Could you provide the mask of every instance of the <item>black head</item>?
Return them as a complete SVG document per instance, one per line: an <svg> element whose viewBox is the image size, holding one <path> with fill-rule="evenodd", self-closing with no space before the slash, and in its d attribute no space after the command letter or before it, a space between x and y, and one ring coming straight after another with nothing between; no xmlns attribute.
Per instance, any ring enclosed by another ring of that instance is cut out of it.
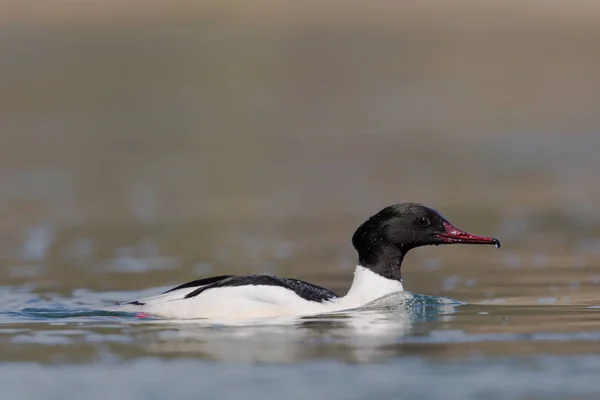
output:
<svg viewBox="0 0 600 400"><path fill-rule="evenodd" d="M500 247L500 242L494 238L471 235L455 227L442 216L437 211L417 203L404 203L385 208L362 224L352 237L353 244L359 255L359 264L387 278L401 280L401 273L400 269L403 257L410 249L421 246L457 243L474 244L491 244Z"/></svg>

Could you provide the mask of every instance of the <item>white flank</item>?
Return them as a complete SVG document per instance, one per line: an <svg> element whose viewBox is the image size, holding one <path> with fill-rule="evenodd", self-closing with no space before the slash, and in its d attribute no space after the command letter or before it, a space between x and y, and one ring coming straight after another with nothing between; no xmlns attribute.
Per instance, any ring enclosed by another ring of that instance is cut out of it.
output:
<svg viewBox="0 0 600 400"><path fill-rule="evenodd" d="M194 297L186 299L185 296L199 287L186 288L155 296L138 300L142 305L131 305L125 304L118 306L119 310L135 312L142 312L162 317L179 319L202 318L253 318L287 316L298 316L325 313L350 309L359 307L388 294L404 290L401 282L385 278L357 264L352 285L346 296L334 299L320 303L303 299L293 291L284 287L263 285L250 285L234 287L225 287L209 289Z"/></svg>

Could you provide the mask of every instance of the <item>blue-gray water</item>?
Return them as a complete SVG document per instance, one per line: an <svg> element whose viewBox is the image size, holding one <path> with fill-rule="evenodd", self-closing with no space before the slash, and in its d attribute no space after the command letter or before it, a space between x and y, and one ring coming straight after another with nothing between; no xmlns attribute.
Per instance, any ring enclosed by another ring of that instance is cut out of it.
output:
<svg viewBox="0 0 600 400"><path fill-rule="evenodd" d="M595 398L598 390L597 375L600 371L600 357L597 353L600 331L572 332L560 326L573 320L598 320L598 308L544 305L532 306L472 305L448 299L407 293L390 295L360 310L327 316L251 320L223 323L206 320L171 321L93 310L120 296L80 293L83 299L27 300L28 296L21 293L19 297L29 304L13 304L14 310L0 313L2 353L6 359L1 369L0 383L6 393L17 393L19 398L61 399L84 395L88 399L123 398L263 398L268 395L301 400L310 396L352 399L403 397L433 399L442 397L507 399L520 398ZM537 329L531 320L524 331L522 319L553 318L556 325L550 330Z"/></svg>

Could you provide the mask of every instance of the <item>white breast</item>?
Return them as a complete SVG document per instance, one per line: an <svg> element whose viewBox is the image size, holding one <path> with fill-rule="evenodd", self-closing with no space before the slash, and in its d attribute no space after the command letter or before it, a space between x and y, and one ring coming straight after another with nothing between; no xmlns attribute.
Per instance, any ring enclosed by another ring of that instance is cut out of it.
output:
<svg viewBox="0 0 600 400"><path fill-rule="evenodd" d="M337 304L346 306L346 308L355 308L366 304L372 301L391 293L403 291L403 284L399 281L385 278L358 264L355 269L353 281L351 286L346 296L337 299Z"/></svg>

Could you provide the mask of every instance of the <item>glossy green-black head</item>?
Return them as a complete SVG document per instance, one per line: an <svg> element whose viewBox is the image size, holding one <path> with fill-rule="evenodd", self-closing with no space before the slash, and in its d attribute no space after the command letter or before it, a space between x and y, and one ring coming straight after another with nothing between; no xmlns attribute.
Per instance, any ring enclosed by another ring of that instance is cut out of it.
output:
<svg viewBox="0 0 600 400"><path fill-rule="evenodd" d="M406 252L413 248L422 246L459 243L468 244L490 244L499 247L501 243L495 238L472 235L457 228L435 210L417 203L402 203L385 208L370 218L359 227L352 238L353 244L359 255L359 264L385 276L390 274L397 280L400 276L400 265ZM380 270L386 272L384 275Z"/></svg>

